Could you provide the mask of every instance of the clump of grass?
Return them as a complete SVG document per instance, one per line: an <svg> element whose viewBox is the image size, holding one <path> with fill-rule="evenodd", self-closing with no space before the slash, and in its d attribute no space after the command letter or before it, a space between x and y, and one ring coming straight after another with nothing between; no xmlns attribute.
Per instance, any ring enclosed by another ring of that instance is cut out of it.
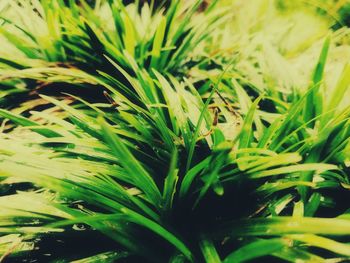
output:
<svg viewBox="0 0 350 263"><path fill-rule="evenodd" d="M339 2L337 9L327 13L324 4L309 5L303 2L261 0L254 4L246 1L214 1L206 6L200 1L177 1L163 7L138 2L127 5L118 0L88 2L82 1L18 1L1 2L2 23L0 33L5 48L0 53L1 116L0 155L0 261L31 260L42 262L220 262L269 262L273 260L296 262L344 262L350 259L350 222L348 200L350 187L349 172L350 105L346 98L349 88L349 68L345 56L339 60L339 52L348 49L348 29L344 27L336 30L339 20L336 16L346 3ZM312 31L307 28L298 35L304 21L320 26L318 31L304 39Z"/></svg>

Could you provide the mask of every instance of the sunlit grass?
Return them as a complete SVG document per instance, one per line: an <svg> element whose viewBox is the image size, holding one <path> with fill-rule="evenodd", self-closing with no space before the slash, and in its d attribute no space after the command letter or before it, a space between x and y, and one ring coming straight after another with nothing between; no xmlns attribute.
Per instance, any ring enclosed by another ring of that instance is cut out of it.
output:
<svg viewBox="0 0 350 263"><path fill-rule="evenodd" d="M125 5L121 1L5 0L0 3L0 233L0 261L77 262L226 262L345 262L350 260L349 174L350 156L349 46L348 1L291 1L287 0L231 1L171 1L164 6L153 1L149 4L136 3Z"/></svg>

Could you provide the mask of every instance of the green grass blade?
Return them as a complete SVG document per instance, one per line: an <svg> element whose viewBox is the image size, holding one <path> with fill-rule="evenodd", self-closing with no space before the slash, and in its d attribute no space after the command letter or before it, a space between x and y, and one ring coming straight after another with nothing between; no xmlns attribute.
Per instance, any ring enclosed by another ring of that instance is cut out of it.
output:
<svg viewBox="0 0 350 263"><path fill-rule="evenodd" d="M246 262L263 256L267 256L277 252L283 249L287 244L285 240L278 238L273 239L263 239L252 242L244 246L233 252L225 258L224 263L233 263Z"/></svg>
<svg viewBox="0 0 350 263"><path fill-rule="evenodd" d="M220 256L219 256L214 244L209 238L203 235L202 234L200 241L199 240L199 245L201 249L204 259L206 263L221 263Z"/></svg>
<svg viewBox="0 0 350 263"><path fill-rule="evenodd" d="M135 184L138 188L142 189L154 206L155 205L157 208L161 208L161 202L162 198L158 188L154 181L149 174L145 169L140 163L131 153L128 148L124 145L120 138L116 135L108 124L100 118L100 123L102 128L103 136L111 149L116 155L124 168L130 175Z"/></svg>

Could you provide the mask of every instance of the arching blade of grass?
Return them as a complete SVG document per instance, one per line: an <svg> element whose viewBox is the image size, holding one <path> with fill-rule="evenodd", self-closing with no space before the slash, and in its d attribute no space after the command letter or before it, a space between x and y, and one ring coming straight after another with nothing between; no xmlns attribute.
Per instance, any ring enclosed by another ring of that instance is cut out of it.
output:
<svg viewBox="0 0 350 263"><path fill-rule="evenodd" d="M202 253L206 263L221 263L221 260L219 255L218 254L214 244L213 243L208 237L204 236L202 236L200 242L199 240L199 245L201 249Z"/></svg>
<svg viewBox="0 0 350 263"><path fill-rule="evenodd" d="M120 138L115 134L113 132L109 125L104 121L100 118L100 123L102 127L103 135L111 150L115 152L116 156L118 156L122 166L127 170L133 181L138 188L143 190L149 199L150 202L158 208L161 208L161 202L162 198L158 188L154 181L149 174L145 169L135 158L130 152L127 147L123 144Z"/></svg>
<svg viewBox="0 0 350 263"><path fill-rule="evenodd" d="M164 203L164 207L165 211L169 211L172 208L174 196L176 192L176 190L178 179L178 170L177 165L178 159L177 152L174 152L171 160L168 174L164 181L163 197Z"/></svg>
<svg viewBox="0 0 350 263"><path fill-rule="evenodd" d="M221 230L217 233L213 233L213 236L221 236L221 233L230 233L230 236L270 236L290 234L315 234L335 236L341 236L347 233L350 233L350 220L347 218L328 218L306 217L295 218L291 217L276 217L274 218L268 218L252 219L249 223L248 221L227 223L229 224L222 226Z"/></svg>
<svg viewBox="0 0 350 263"><path fill-rule="evenodd" d="M32 127L38 133L44 136L49 138L52 137L60 137L61 135L55 131L56 130L40 126L39 124L26 118L8 111L1 109L0 110L0 115L1 117L9 119L19 125L23 126Z"/></svg>
<svg viewBox="0 0 350 263"><path fill-rule="evenodd" d="M316 88L312 88L312 92L308 94L304 111L304 121L306 122L322 114L323 110L323 96L320 90L321 82L323 78L328 52L330 45L330 37L327 37L322 48L319 60L313 75L312 84ZM309 128L315 125L310 123Z"/></svg>
<svg viewBox="0 0 350 263"><path fill-rule="evenodd" d="M267 256L280 251L285 247L288 246L288 241L280 238L276 238L274 239L262 239L254 241L238 249L230 254L224 259L223 263L244 262L264 256Z"/></svg>
<svg viewBox="0 0 350 263"><path fill-rule="evenodd" d="M332 251L341 255L347 256L350 257L350 245L341 243L328 238L310 234L302 234L298 235L292 235L286 236L294 240L300 241L305 243L311 246L319 247L328 250Z"/></svg>

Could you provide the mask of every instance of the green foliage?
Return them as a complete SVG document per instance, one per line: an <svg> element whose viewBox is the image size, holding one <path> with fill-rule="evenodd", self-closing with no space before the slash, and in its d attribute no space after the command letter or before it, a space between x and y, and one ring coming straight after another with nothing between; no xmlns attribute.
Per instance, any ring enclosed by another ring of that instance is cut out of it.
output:
<svg viewBox="0 0 350 263"><path fill-rule="evenodd" d="M119 0L80 1L46 0L14 0L0 3L0 199L0 261L7 262L29 260L41 262L226 262L338 262L350 260L349 170L350 152L350 120L349 86L350 30L344 25L348 1L280 1L270 0L248 1L172 1L166 6L137 2L127 5Z"/></svg>

